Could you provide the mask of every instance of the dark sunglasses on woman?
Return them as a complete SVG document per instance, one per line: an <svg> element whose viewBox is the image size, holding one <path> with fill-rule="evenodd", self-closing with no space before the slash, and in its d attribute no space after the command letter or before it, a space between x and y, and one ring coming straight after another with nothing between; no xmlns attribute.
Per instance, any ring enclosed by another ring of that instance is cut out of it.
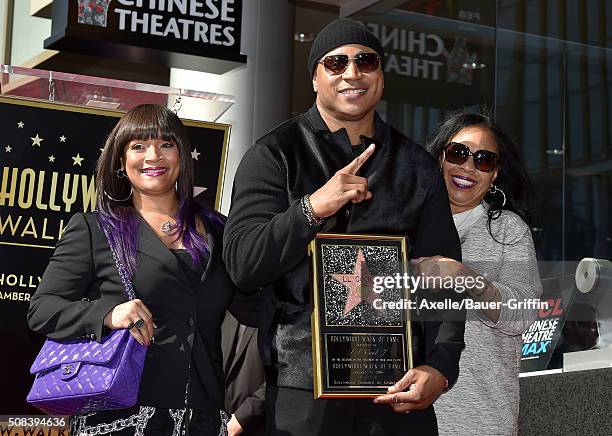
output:
<svg viewBox="0 0 612 436"><path fill-rule="evenodd" d="M364 53L359 53L352 57L342 54L325 56L322 60L318 62L324 66L327 72L333 75L338 75L345 72L349 65L350 61L353 61L358 70L363 73L370 73L377 70L380 64L380 57L377 53L368 52Z"/></svg>
<svg viewBox="0 0 612 436"><path fill-rule="evenodd" d="M445 149L445 153L444 156L446 161L455 164L460 165L466 162L470 156L473 156L474 164L475 168L484 172L492 172L498 163L498 157L496 153L486 150L477 150L476 152L472 153L467 145L455 142L450 142Z"/></svg>

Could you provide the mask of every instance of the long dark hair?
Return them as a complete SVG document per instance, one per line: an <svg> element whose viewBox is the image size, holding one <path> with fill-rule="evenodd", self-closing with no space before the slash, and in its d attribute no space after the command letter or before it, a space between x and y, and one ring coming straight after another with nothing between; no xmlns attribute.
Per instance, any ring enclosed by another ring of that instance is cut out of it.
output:
<svg viewBox="0 0 612 436"><path fill-rule="evenodd" d="M122 117L109 135L96 167L97 217L100 227L109 229L109 242L114 249L119 259L126 267L130 276L134 276L137 266L136 258L137 238L140 220L132 202L130 181L117 171L121 168L121 159L125 154L126 146L133 140L147 140L159 138L176 143L180 158L180 169L177 181L177 194L179 205L176 220L177 227L175 232L177 239L181 239L195 264L202 262L208 252L207 240L197 229L196 214L216 219L215 212L193 201L193 172L189 141L186 131L178 116L166 107L149 104L143 104L133 108Z"/></svg>
<svg viewBox="0 0 612 436"><path fill-rule="evenodd" d="M487 129L493 136L498 147L499 171L494 184L505 193L507 204L503 205L503 196L498 192L494 194L488 192L483 199L489 204L487 222L489 233L493 236L491 232L491 221L499 218L502 210L509 210L519 215L528 225L530 221L529 209L531 205L532 193L532 185L526 169L525 163L512 139L506 134L494 120L491 114L485 111L481 113L465 110L460 110L448 114L440 123L435 133L427 141L426 147L430 154L440 162L445 148L453 137L463 129L476 126Z"/></svg>

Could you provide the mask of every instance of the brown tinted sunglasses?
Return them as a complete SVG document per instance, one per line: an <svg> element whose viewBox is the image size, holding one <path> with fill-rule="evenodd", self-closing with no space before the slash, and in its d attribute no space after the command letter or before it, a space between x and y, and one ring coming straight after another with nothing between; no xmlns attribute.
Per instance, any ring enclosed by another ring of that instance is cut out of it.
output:
<svg viewBox="0 0 612 436"><path fill-rule="evenodd" d="M363 73L370 73L377 70L380 64L380 57L377 53L367 52L365 53L359 53L352 57L343 54L326 56L318 62L324 66L327 72L333 75L338 75L345 72L349 65L350 61L353 61L358 70Z"/></svg>
<svg viewBox="0 0 612 436"><path fill-rule="evenodd" d="M456 142L450 142L445 149L444 157L446 161L455 164L460 165L466 162L470 156L473 156L474 164L475 168L484 172L490 172L494 170L498 163L498 157L496 153L486 150L477 150L476 152L472 153L467 145Z"/></svg>

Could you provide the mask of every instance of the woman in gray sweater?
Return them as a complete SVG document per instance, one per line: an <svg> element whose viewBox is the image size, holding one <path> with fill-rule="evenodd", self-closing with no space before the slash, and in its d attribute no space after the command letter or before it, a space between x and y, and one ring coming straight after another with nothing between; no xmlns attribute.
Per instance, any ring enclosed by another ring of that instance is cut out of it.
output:
<svg viewBox="0 0 612 436"><path fill-rule="evenodd" d="M521 357L521 334L536 318L534 303L542 293L533 243L529 227L526 223L530 184L525 165L513 143L489 116L460 111L447 117L440 125L436 134L428 143L428 150L439 162L445 179L454 220L461 241L463 263L437 256L414 260L416 273L431 276L451 276L456 280L471 277L473 286L466 286L466 298L473 306L468 308L465 335L465 349L461 357L459 378L456 383L435 402L440 435L517 435L519 404L519 369Z"/></svg>

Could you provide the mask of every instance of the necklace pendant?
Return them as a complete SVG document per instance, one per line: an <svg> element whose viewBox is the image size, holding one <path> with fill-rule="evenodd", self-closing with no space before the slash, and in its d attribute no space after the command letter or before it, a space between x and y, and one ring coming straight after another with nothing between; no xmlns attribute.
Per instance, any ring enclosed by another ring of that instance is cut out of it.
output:
<svg viewBox="0 0 612 436"><path fill-rule="evenodd" d="M161 225L161 230L162 232L167 234L172 232L177 228L177 224L176 223L172 224L170 220L163 222Z"/></svg>

